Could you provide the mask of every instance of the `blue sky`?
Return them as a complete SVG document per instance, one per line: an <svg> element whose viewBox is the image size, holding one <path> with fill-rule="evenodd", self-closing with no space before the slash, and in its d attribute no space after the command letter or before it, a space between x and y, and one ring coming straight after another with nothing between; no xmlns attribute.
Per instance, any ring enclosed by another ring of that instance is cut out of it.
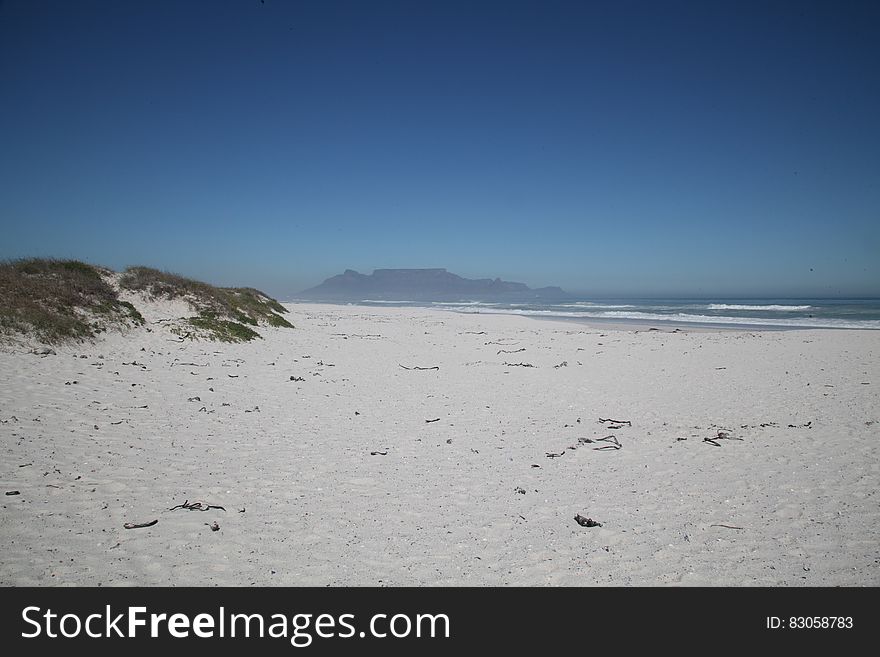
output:
<svg viewBox="0 0 880 657"><path fill-rule="evenodd" d="M69 256L117 268L143 263L221 284L253 285L285 298L349 267L366 273L380 267L443 267L468 277L500 277L597 295L802 296L880 296L880 3L826 2L292 2L249 0L210 2L0 0L0 257Z"/></svg>

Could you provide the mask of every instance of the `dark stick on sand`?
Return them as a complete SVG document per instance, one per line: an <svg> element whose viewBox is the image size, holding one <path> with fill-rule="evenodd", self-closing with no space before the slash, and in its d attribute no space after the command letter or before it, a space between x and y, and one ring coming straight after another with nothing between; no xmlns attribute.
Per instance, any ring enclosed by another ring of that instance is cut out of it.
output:
<svg viewBox="0 0 880 657"><path fill-rule="evenodd" d="M158 523L158 518L151 521L144 523L125 523L124 526L125 529L133 529L149 527L154 525Z"/></svg>
<svg viewBox="0 0 880 657"><path fill-rule="evenodd" d="M625 424L631 427L632 425L631 421L624 421L611 419L607 419L599 418L599 422L602 423L620 424L621 425Z"/></svg>
<svg viewBox="0 0 880 657"><path fill-rule="evenodd" d="M439 366L425 367L421 367L417 366L413 367L409 367L399 364L399 368L400 367L406 370L420 370L424 371L429 370L439 370Z"/></svg>

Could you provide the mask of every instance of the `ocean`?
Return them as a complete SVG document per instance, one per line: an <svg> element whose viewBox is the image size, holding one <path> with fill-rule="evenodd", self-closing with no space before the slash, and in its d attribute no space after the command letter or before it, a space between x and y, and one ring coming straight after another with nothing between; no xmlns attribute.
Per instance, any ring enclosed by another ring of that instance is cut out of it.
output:
<svg viewBox="0 0 880 657"><path fill-rule="evenodd" d="M880 329L880 299L731 299L719 300L697 299L575 299L556 302L433 302L362 300L359 304L366 305L430 307L460 313L506 314L612 323L770 328L821 328Z"/></svg>

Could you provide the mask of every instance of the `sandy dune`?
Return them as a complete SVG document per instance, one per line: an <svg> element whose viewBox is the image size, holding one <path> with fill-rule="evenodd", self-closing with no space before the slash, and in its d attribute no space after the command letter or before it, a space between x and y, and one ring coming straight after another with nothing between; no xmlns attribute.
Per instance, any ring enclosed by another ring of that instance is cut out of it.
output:
<svg viewBox="0 0 880 657"><path fill-rule="evenodd" d="M0 479L0 504L0 584L7 585L880 585L880 331L635 331L495 315L464 315L426 309L291 305L293 329L260 329L265 339L242 345L180 341L160 325L39 356L14 347L0 352L0 435L3 451ZM169 508L188 500L226 507L206 511ZM573 521L579 513L603 526L585 529ZM153 527L127 530L123 524L156 520Z"/></svg>

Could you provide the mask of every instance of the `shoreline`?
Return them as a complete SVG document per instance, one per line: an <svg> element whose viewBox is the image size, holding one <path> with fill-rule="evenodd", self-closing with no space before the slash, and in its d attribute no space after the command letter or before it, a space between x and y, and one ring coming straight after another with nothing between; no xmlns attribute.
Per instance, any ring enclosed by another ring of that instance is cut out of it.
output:
<svg viewBox="0 0 880 657"><path fill-rule="evenodd" d="M709 322L692 322L673 319L575 317L547 314L542 315L517 312L469 312L446 308L436 305L418 305L414 302L398 301L361 303L353 302L283 301L283 305L292 307L313 305L344 308L351 307L366 309L415 308L465 315L521 317L545 321L573 323L611 330L640 330L644 327L668 327L672 329L685 329L693 331L745 331L749 332L762 331L807 331L816 330L847 331L880 331L880 329L865 327L852 327L789 325L749 323Z"/></svg>

